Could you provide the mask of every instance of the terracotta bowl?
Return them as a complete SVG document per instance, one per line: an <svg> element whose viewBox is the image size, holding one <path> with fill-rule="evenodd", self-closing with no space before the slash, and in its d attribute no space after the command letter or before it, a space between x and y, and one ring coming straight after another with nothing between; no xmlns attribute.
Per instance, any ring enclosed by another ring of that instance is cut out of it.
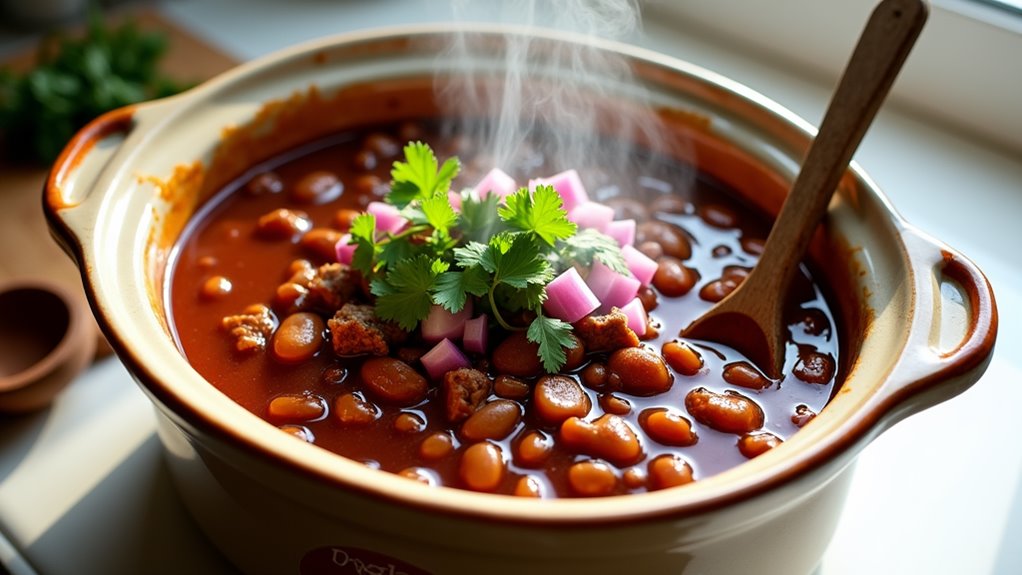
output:
<svg viewBox="0 0 1022 575"><path fill-rule="evenodd" d="M429 98L403 98L436 72L466 65L443 55L450 27L416 27L352 34L293 48L242 66L180 96L108 114L81 131L65 151L46 186L46 210L52 229L84 270L94 310L110 342L156 407L160 434L183 500L205 532L234 563L248 573L747 573L788 575L809 572L818 562L835 528L857 454L876 436L902 418L960 393L978 379L988 363L996 332L996 310L990 286L970 260L903 221L860 167L850 167L810 255L832 292L842 327L844 383L832 401L813 421L778 448L726 472L683 487L644 494L595 499L530 501L447 488L430 488L294 440L232 402L195 372L175 344L164 308L165 262L195 204L261 156L357 123L437 113ZM624 58L634 71L634 82L619 86L611 77L600 82L612 105L628 105L638 85L647 89L667 129L685 143L668 150L722 180L768 213L775 213L813 134L811 126L777 104L728 79L676 59L624 45L598 42L591 49ZM484 42L467 65L500 70L503 32L529 36L535 48L553 50L586 40L532 31L476 28Z"/></svg>
<svg viewBox="0 0 1022 575"><path fill-rule="evenodd" d="M83 297L54 282L40 280L22 279L0 283L0 412L14 413L31 411L43 408L89 364L95 349L96 340L88 307Z"/></svg>

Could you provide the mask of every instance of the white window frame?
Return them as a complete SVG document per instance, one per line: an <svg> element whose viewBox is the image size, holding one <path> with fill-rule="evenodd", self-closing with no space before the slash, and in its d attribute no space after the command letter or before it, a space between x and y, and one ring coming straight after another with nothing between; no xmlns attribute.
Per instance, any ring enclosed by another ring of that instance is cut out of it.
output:
<svg viewBox="0 0 1022 575"><path fill-rule="evenodd" d="M932 0L929 20L893 89L891 99L959 131L981 139L1016 156L1022 156L1022 15L970 0ZM836 80L877 0L647 0L644 7L647 13L661 14L725 40L770 54L825 80Z"/></svg>

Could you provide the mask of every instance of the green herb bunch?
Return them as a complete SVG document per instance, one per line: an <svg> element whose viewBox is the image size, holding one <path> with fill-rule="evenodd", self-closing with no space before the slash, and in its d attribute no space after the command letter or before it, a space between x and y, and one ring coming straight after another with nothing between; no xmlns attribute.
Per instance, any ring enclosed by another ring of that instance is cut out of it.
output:
<svg viewBox="0 0 1022 575"><path fill-rule="evenodd" d="M539 185L532 192L524 187L506 197L502 206L496 193L481 197L471 190L461 192L461 213L452 208L448 192L461 167L457 158L450 158L441 165L428 145L415 141L404 148L405 160L395 162L391 173L392 183L386 201L398 208L410 224L398 233L377 234L375 215L365 212L354 219L350 231L355 248L351 265L370 279L370 290L376 297L376 315L398 323L404 330L413 331L436 303L454 314L462 310L471 296L506 330L527 329L527 338L538 345L544 368L554 374L566 361L564 347L570 344L571 325L543 314L542 306L547 296L545 286L559 273L573 264L589 268L595 258L622 274L628 269L614 240L594 230L578 231L576 224L568 220L559 195L551 186ZM527 327L515 325L511 317L524 312L535 317Z"/></svg>
<svg viewBox="0 0 1022 575"><path fill-rule="evenodd" d="M17 74L9 70L0 70L0 131L7 153L17 160L46 164L52 162L77 130L106 111L145 100L169 95L180 91L183 87L158 73L157 64L167 47L166 37L159 34L142 32L131 22L115 27L107 27L96 12L92 15L85 35L79 39L60 37L43 43L39 52L37 67L25 74Z"/></svg>

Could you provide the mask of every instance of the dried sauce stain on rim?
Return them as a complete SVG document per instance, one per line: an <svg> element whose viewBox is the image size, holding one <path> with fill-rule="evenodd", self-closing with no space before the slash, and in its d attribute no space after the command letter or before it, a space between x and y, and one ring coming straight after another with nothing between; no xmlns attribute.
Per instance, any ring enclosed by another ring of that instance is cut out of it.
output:
<svg viewBox="0 0 1022 575"><path fill-rule="evenodd" d="M345 133L249 172L263 175L233 183L230 198L210 205L196 218L176 256L172 307L180 340L194 367L252 413L265 416L265 402L276 395L311 393L331 404L335 395L364 392L357 377L349 377L344 386L316 383L334 361L327 345L317 358L299 366L280 366L270 358L257 356L239 360L231 354L229 341L209 322L236 313L248 302L262 301L287 274L281 275L289 262L298 257L316 258L290 242L270 242L248 239L259 234L249 226L259 215L282 206L307 212L317 226L327 225L336 210L362 207L370 200L378 200L372 187L360 195L353 184L366 169L349 164L385 128L373 126L363 133ZM672 454L690 461L699 478L713 475L746 460L734 445L738 437L694 422L700 440L683 450L658 443L643 432L638 413L648 408L683 407L685 394L695 387L708 386L721 392L732 387L718 378L725 358L703 351L710 367L695 375L679 376L671 396L644 391L625 395L633 406L625 424L640 434L644 454L636 463L643 464L660 454ZM431 467L446 485L457 486L454 457L439 464L409 457L395 459L390 442L409 441L389 431L390 420L402 414L377 393L369 393L383 413L375 431L346 427L329 416L313 423L288 422L308 425L318 445L394 472L417 466ZM764 236L767 230L753 213L737 206L726 209L730 219L742 222L742 229L718 232L693 211L683 214L660 214L667 232L658 228L658 235L675 234L689 243L688 233L704 243L697 248L698 258L703 284L714 280L731 266L752 265L756 257L742 250L739 240L750 234ZM546 492L572 496L565 472L586 447L565 448L558 440L545 474L518 463L515 453L517 438L531 428L558 437L557 427L536 419L528 401L521 403L526 428L515 427L493 439L505 455L509 468L503 479L489 488L510 494L519 478L539 478ZM767 401L769 429L784 438L798 430L791 422L796 405L809 403L818 412L832 393L833 379L823 385L798 382L790 376L784 394L803 389L803 395L779 406ZM338 202L314 206L288 197L288 191L308 173L330 167L337 173L347 189ZM688 317L709 305L694 289L686 298L662 298L652 316L665 325L659 336L648 342L655 350L673 339L675 317ZM818 289L804 282L802 301L820 312L827 324L825 339L801 339L801 345L815 349L820 344L832 364L836 361L835 324ZM439 390L432 388L430 401L412 406L426 422L425 434L442 430L459 436L458 425L446 426L437 404ZM219 301L196 304L195 293L211 274L229 278L234 288ZM245 258L226 246L232 243L261 251L258 273L245 268ZM254 196L243 188L264 187L267 172L280 178L282 192ZM601 413L600 394L609 389L587 389L587 404L596 408L580 415L596 420ZM657 177L677 180L673 162L660 160ZM650 193L639 180L617 183L641 196ZM703 180L696 195L718 195L720 186ZM369 172L378 178L386 178L387 162L378 162ZM471 185L485 169L470 170L461 185ZM730 256L710 252L723 243L731 243ZM618 482L608 494L637 492ZM201 260L222 262L216 269L199 269ZM416 131L433 133L433 141L444 146L431 127L420 125ZM358 371L359 360L343 365L350 374ZM589 362L607 362L606 354L588 357ZM630 465L621 464L614 473L624 473ZM390 127L395 142L401 129ZM273 381L277 387L271 391L264 382ZM220 376L229 372L236 381ZM259 278L271 272L273 279ZM729 362L740 358L727 354ZM640 236L647 227L640 223ZM519 174L520 182L529 175Z"/></svg>

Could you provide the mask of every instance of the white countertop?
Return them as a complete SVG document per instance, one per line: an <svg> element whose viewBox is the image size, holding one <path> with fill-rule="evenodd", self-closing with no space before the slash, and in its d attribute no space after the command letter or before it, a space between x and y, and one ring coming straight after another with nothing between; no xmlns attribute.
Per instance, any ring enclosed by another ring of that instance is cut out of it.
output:
<svg viewBox="0 0 1022 575"><path fill-rule="evenodd" d="M937 236L976 261L995 286L1001 321L996 353L984 378L963 395L901 422L862 452L845 513L817 575L925 573L929 575L1022 574L1022 446L1017 425L1022 419L1022 360L1016 350L1022 349L1022 261L1015 232L1022 213L1022 158L962 137L894 105L883 110L855 156L910 222ZM196 530L178 500L161 457L151 406L115 358L95 364L48 410L32 416L0 419L0 529L14 548L0 542L0 558L11 572L40 574L227 573L234 572ZM354 29L433 20L439 3L432 0L380 0L372 2L244 2L237 0L184 0L163 5L163 12L240 59L249 59L306 39ZM644 44L719 72L762 92L815 123L827 104L831 87L777 67L676 24L648 21ZM15 548L31 566L28 570L15 556Z"/></svg>

